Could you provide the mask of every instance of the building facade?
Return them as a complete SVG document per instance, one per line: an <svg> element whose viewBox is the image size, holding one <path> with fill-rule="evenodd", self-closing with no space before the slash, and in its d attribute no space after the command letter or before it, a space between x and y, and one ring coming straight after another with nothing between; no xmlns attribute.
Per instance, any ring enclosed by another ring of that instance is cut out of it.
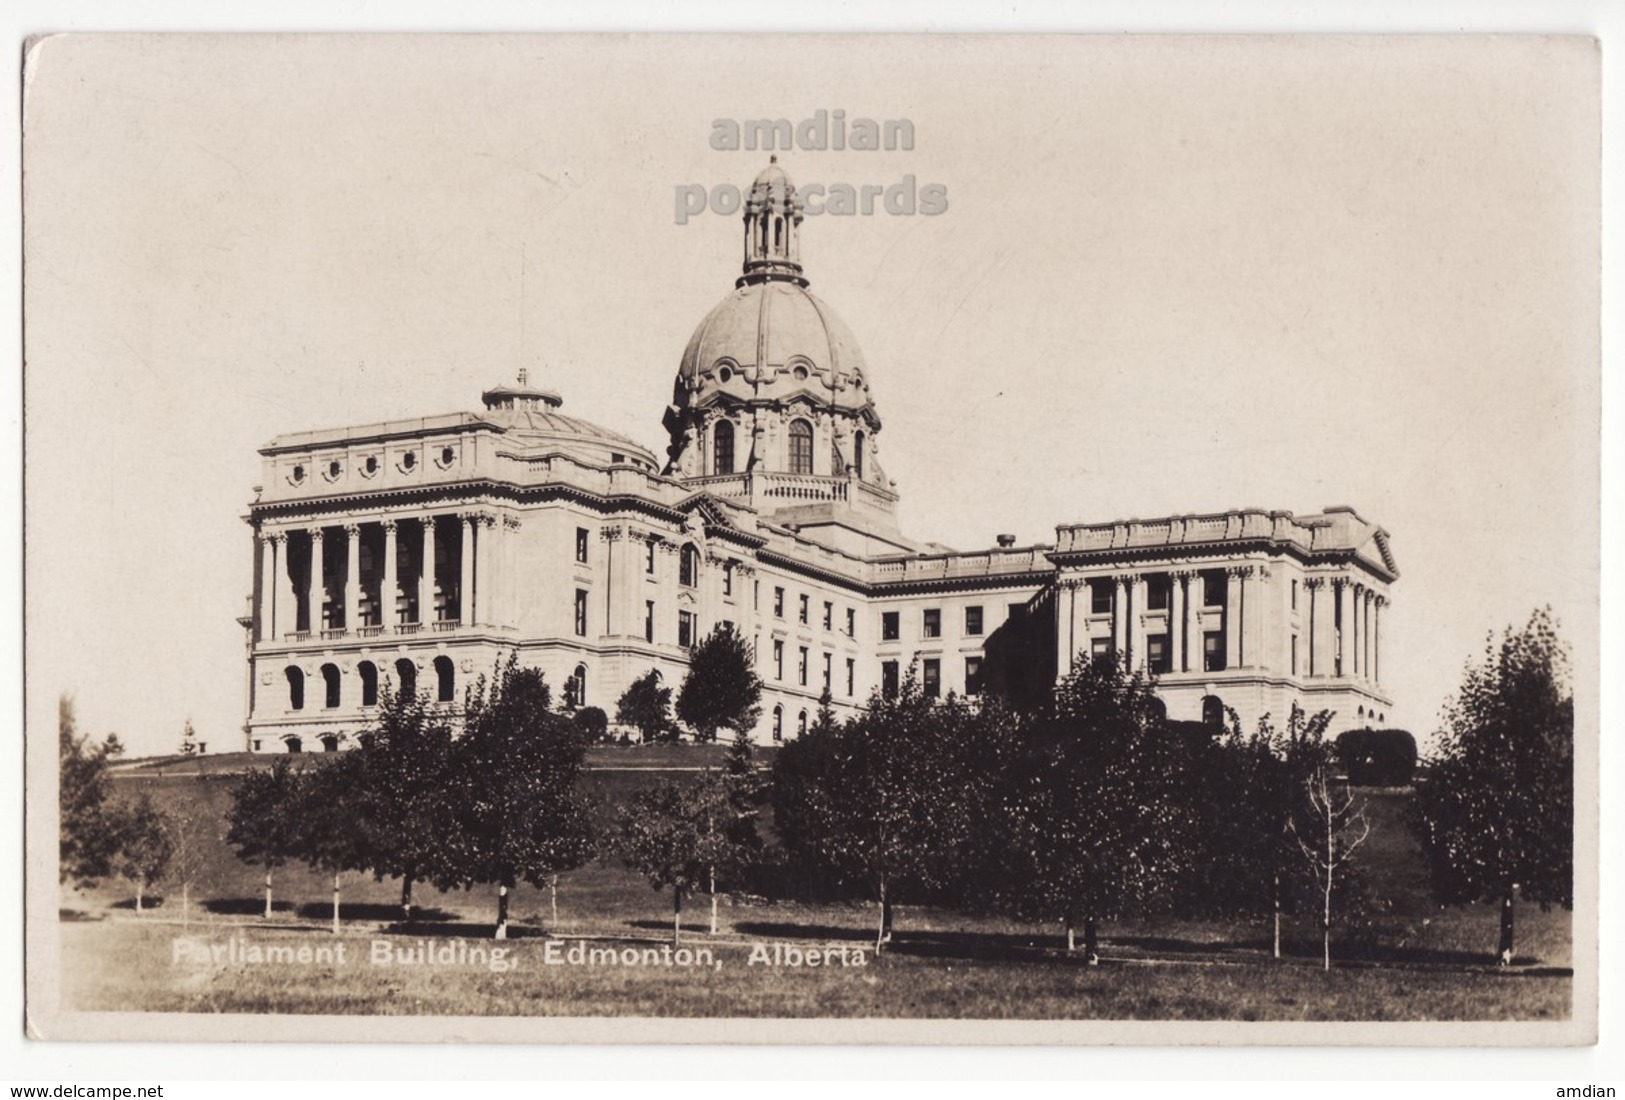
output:
<svg viewBox="0 0 1625 1100"><path fill-rule="evenodd" d="M732 291L701 321L683 352L664 422L670 443L662 460L628 437L563 413L560 395L520 379L484 392L481 411L278 436L262 449L262 480L246 518L254 533L246 747L259 753L343 749L371 721L385 682L455 708L469 683L510 651L542 670L570 706L600 706L613 717L621 691L653 667L674 688L683 679L690 645L724 622L751 641L765 690L757 741L772 742L804 733L826 689L839 716L913 673L928 693L1034 699L1082 658L1111 649L1154 676L1171 718L1209 720L1233 707L1246 725L1293 705L1336 711L1334 730L1382 722L1392 702L1382 687L1384 610L1397 575L1386 532L1344 507L1309 516L1256 511L1058 526L1054 544L958 551L908 538L897 528L898 489L879 461L882 425L859 344L831 308L811 293L800 258L801 205L790 178L772 163L747 193L743 268Z"/></svg>

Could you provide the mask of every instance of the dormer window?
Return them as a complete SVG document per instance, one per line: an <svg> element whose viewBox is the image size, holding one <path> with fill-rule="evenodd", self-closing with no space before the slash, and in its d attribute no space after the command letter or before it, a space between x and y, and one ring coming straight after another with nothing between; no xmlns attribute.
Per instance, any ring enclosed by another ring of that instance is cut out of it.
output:
<svg viewBox="0 0 1625 1100"><path fill-rule="evenodd" d="M805 419L792 420L789 431L789 473L809 475L813 473L813 448L812 427Z"/></svg>

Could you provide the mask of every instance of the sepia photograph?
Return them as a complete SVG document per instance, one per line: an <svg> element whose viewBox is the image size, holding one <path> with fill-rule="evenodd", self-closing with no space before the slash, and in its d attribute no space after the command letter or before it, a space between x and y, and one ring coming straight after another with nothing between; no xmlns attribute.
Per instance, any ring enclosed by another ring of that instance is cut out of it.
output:
<svg viewBox="0 0 1625 1100"><path fill-rule="evenodd" d="M1583 1045L1596 1042L1598 1007L1601 53L1588 36L60 35L31 40L22 61L28 1032L37 1039L627 1042L751 1043Z"/></svg>

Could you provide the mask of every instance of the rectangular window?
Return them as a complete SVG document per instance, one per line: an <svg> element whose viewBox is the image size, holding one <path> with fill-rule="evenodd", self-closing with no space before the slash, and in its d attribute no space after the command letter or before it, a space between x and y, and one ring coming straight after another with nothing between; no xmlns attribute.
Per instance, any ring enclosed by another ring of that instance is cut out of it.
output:
<svg viewBox="0 0 1625 1100"><path fill-rule="evenodd" d="M588 529L577 527L575 535L575 560L579 563L586 563L588 559Z"/></svg>
<svg viewBox="0 0 1625 1100"><path fill-rule="evenodd" d="M965 657L965 694L969 697L981 696L983 689L983 658L979 656Z"/></svg>
<svg viewBox="0 0 1625 1100"><path fill-rule="evenodd" d="M775 680L784 681L784 644L782 640L775 639L773 643L774 670Z"/></svg>
<svg viewBox="0 0 1625 1100"><path fill-rule="evenodd" d="M889 641L898 639L900 635L900 612L882 612L882 640Z"/></svg>
<svg viewBox="0 0 1625 1100"><path fill-rule="evenodd" d="M832 693L833 687L833 655L827 652L823 654L823 689Z"/></svg>
<svg viewBox="0 0 1625 1100"><path fill-rule="evenodd" d="M1223 606L1225 602L1226 576L1222 570L1207 570L1202 573L1203 605L1209 607Z"/></svg>
<svg viewBox="0 0 1625 1100"><path fill-rule="evenodd" d="M695 639L695 617L692 612L680 611L678 626L678 642L681 647L688 648L693 646Z"/></svg>
<svg viewBox="0 0 1625 1100"><path fill-rule="evenodd" d="M884 661L881 666L882 676L882 693L885 698L894 698L899 692L899 663L895 661Z"/></svg>
<svg viewBox="0 0 1625 1100"><path fill-rule="evenodd" d="M785 591L783 587L779 586L775 586L774 593L773 614L781 619L784 615L784 603Z"/></svg>
<svg viewBox="0 0 1625 1100"><path fill-rule="evenodd" d="M940 609L924 609L922 621L922 635L926 638L939 638L941 634L941 614Z"/></svg>
<svg viewBox="0 0 1625 1100"><path fill-rule="evenodd" d="M586 590L578 589L575 591L574 608L574 631L577 636L585 636L587 632L587 612L588 594Z"/></svg>
<svg viewBox="0 0 1625 1100"><path fill-rule="evenodd" d="M1203 662L1204 671L1223 671L1225 667L1224 639L1222 631L1210 631L1203 634Z"/></svg>
<svg viewBox="0 0 1625 1100"><path fill-rule="evenodd" d="M855 659L851 658L846 658L846 688L845 693L847 697L852 697L855 693Z"/></svg>
<svg viewBox="0 0 1625 1100"><path fill-rule="evenodd" d="M1110 655L1112 648L1112 639L1105 637L1092 638L1091 645L1091 657L1095 659L1104 658Z"/></svg>
<svg viewBox="0 0 1625 1100"><path fill-rule="evenodd" d="M653 575L655 571L656 544L654 539L649 539L646 543L646 559L645 568L646 574Z"/></svg>
<svg viewBox="0 0 1625 1100"><path fill-rule="evenodd" d="M1169 579L1166 575L1153 575L1145 578L1146 592L1146 610L1169 610L1170 592Z"/></svg>
<svg viewBox="0 0 1625 1100"><path fill-rule="evenodd" d="M983 610L981 606L970 606L965 609L965 632L967 636L981 636L984 630L983 621Z"/></svg>
<svg viewBox="0 0 1625 1100"><path fill-rule="evenodd" d="M1291 580L1291 606L1292 610L1298 610L1298 591L1299 583L1297 579Z"/></svg>
<svg viewBox="0 0 1625 1100"><path fill-rule="evenodd" d="M833 629L833 603L826 600L823 604L823 615L822 626L824 630L828 631Z"/></svg>
<svg viewBox="0 0 1625 1100"><path fill-rule="evenodd" d="M652 601L646 601L645 618L645 637L646 641L652 643L655 636L655 603Z"/></svg>
<svg viewBox="0 0 1625 1100"><path fill-rule="evenodd" d="M940 659L925 659L922 663L922 677L921 684L924 695L929 698L940 697L941 682Z"/></svg>
<svg viewBox="0 0 1625 1100"><path fill-rule="evenodd" d="M846 636L855 638L856 622L856 612L854 608L848 608L846 611Z"/></svg>
<svg viewBox="0 0 1625 1100"><path fill-rule="evenodd" d="M1298 646L1299 640L1298 635L1295 634L1290 637L1290 670L1292 675L1298 675Z"/></svg>
<svg viewBox="0 0 1625 1100"><path fill-rule="evenodd" d="M1171 671L1172 665L1168 634L1147 635L1147 664L1150 671L1159 674Z"/></svg>
<svg viewBox="0 0 1625 1100"><path fill-rule="evenodd" d="M1109 579L1095 579L1088 582L1089 586L1091 603L1090 608L1091 614L1102 615L1111 613L1113 609L1114 590L1115 586L1114 582Z"/></svg>
<svg viewBox="0 0 1625 1100"><path fill-rule="evenodd" d="M808 681L808 661L809 651L807 647L799 647L798 668L798 683L802 686L806 686Z"/></svg>
<svg viewBox="0 0 1625 1100"><path fill-rule="evenodd" d="M801 624L808 624L810 620L809 616L810 610L810 597L806 594L799 595L798 619Z"/></svg>
<svg viewBox="0 0 1625 1100"><path fill-rule="evenodd" d="M724 563L722 576L723 582L723 596L733 596L734 572L735 563L730 561Z"/></svg>

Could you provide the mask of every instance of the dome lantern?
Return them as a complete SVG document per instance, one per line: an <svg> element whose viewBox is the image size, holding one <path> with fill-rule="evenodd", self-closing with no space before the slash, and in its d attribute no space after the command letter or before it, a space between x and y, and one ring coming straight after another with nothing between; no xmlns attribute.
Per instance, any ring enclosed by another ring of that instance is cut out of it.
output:
<svg viewBox="0 0 1625 1100"><path fill-rule="evenodd" d="M746 195L744 205L744 270L736 285L743 286L768 281L789 281L801 286L807 285L799 259L799 228L803 218L803 205L797 196L794 183L779 165L775 154L769 164L757 177Z"/></svg>

